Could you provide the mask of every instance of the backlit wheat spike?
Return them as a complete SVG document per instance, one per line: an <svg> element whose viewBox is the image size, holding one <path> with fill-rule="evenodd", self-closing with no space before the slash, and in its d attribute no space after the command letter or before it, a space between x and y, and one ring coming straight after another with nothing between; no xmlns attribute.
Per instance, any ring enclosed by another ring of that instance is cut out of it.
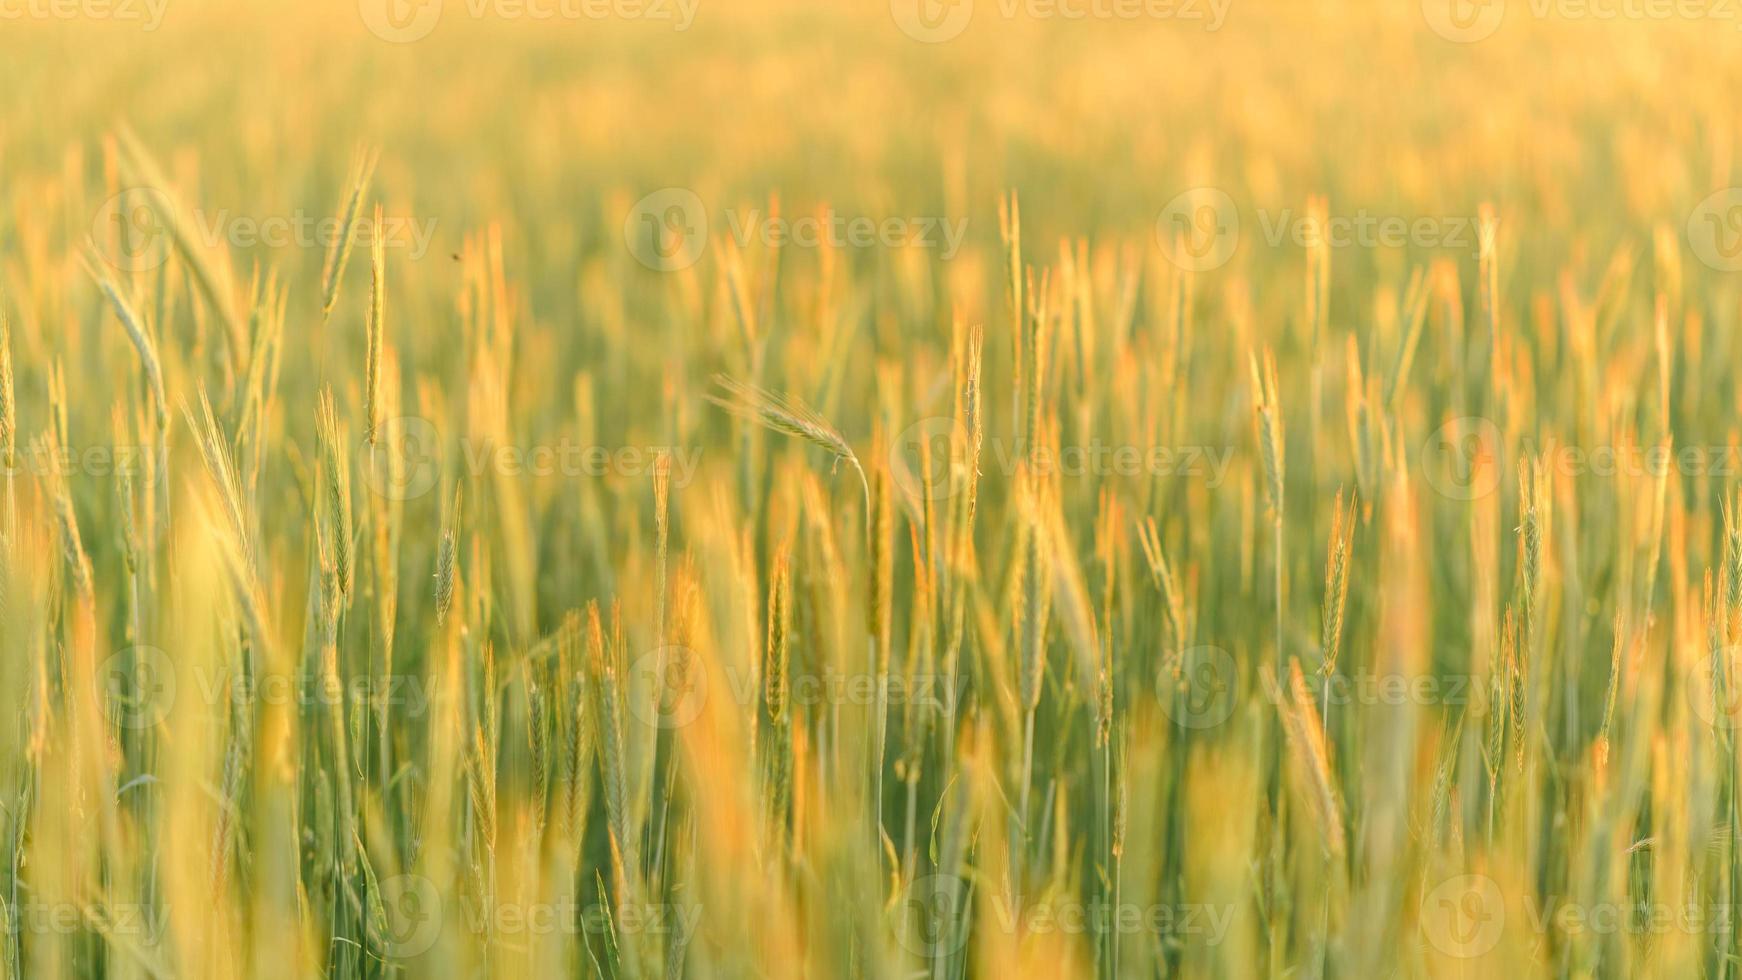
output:
<svg viewBox="0 0 1742 980"><path fill-rule="evenodd" d="M481 722L473 727L466 772L471 809L477 832L487 851L493 850L497 836L496 818L497 814L493 754Z"/></svg>
<svg viewBox="0 0 1742 980"><path fill-rule="evenodd" d="M887 645L893 598L893 495L887 468L879 467L873 471L870 522L870 573L866 612L868 629L875 643L875 670L880 674L887 669Z"/></svg>
<svg viewBox="0 0 1742 980"><path fill-rule="evenodd" d="M1702 619L1706 632L1705 642L1706 666L1711 688L1709 695L1715 724L1724 711L1727 689L1724 650L1724 625L1718 599L1718 588L1712 568L1707 568L1702 579L1701 609Z"/></svg>
<svg viewBox="0 0 1742 980"><path fill-rule="evenodd" d="M153 405L160 425L167 419L168 413L161 362L147 327L121 289L111 277L98 271L97 263L86 259L87 268L107 298L139 357L146 376Z"/></svg>
<svg viewBox="0 0 1742 980"><path fill-rule="evenodd" d="M1405 317L1405 332L1384 388L1383 403L1394 411L1404 390L1403 384L1408 380L1426 320L1433 289L1432 276L1419 267L1412 270L1403 302Z"/></svg>
<svg viewBox="0 0 1742 980"><path fill-rule="evenodd" d="M1353 501L1346 509L1340 489L1335 498L1329 550L1327 557L1326 580L1321 632L1321 643L1324 658L1321 672L1327 676L1334 674L1341 643L1347 595L1350 551L1355 522Z"/></svg>
<svg viewBox="0 0 1742 980"><path fill-rule="evenodd" d="M4 510L0 515L0 615L9 609L12 595L10 577L13 573L12 558L18 543L16 485L15 481L17 421L14 386L11 325L6 312L6 296L0 292L0 471L4 472L5 489Z"/></svg>
<svg viewBox="0 0 1742 980"><path fill-rule="evenodd" d="M66 388L64 363L57 359L49 368L47 382L50 445L59 453L66 453L72 447L68 415L68 401ZM56 466L61 465L58 454L54 461Z"/></svg>
<svg viewBox="0 0 1742 980"><path fill-rule="evenodd" d="M1255 408L1255 425L1266 480L1265 487L1273 521L1280 524L1283 517L1284 487L1284 455L1282 426L1274 357L1270 349L1265 349L1261 368L1257 355L1250 355L1250 367Z"/></svg>
<svg viewBox="0 0 1742 980"><path fill-rule="evenodd" d="M565 764L563 821L565 834L579 846L591 800L593 766L596 742L595 721L589 671L581 662L582 624L578 613L571 611L565 621L562 633L564 676L572 687L563 702L565 743L563 747Z"/></svg>
<svg viewBox="0 0 1742 980"><path fill-rule="evenodd" d="M1487 722L1483 761L1488 774L1488 786L1491 798L1497 797L1499 775L1505 768L1505 739L1510 702L1510 666L1502 660L1490 674L1484 707Z"/></svg>
<svg viewBox="0 0 1742 980"><path fill-rule="evenodd" d="M1048 304L1050 297L1050 275L1043 271L1037 288L1031 277L1027 284L1028 330L1024 345L1025 365L1022 376L1024 392L1024 445L1029 456L1036 457L1044 446L1043 419L1046 413L1046 382L1049 369L1051 318Z"/></svg>
<svg viewBox="0 0 1742 980"><path fill-rule="evenodd" d="M1018 614L1021 657L1019 696L1022 705L1031 711L1039 702L1044 671L1044 645L1052 598L1047 533L1044 526L1038 478L1027 476L1020 485L1022 526L1020 539L1022 559Z"/></svg>
<svg viewBox="0 0 1742 980"><path fill-rule="evenodd" d="M84 547L72 498L59 462L59 453L46 438L39 436L32 441L31 452L35 458L52 461L42 469L45 493L52 506L64 559L71 574L75 594L83 599L90 596L92 589L92 566Z"/></svg>
<svg viewBox="0 0 1742 980"><path fill-rule="evenodd" d="M17 409L14 395L13 342L11 326L6 310L4 294L0 294L0 463L9 474L12 469L16 455L17 421Z"/></svg>
<svg viewBox="0 0 1742 980"><path fill-rule="evenodd" d="M663 649L666 645L667 592L669 587L668 569L670 537L670 455L662 452L654 463L655 572L655 589L654 636L656 648ZM654 700L653 711L657 714L660 709L658 702L660 696L659 685L655 684L649 696ZM648 765L657 764L650 750Z"/></svg>
<svg viewBox="0 0 1742 980"><path fill-rule="evenodd" d="M1379 477L1380 454L1376 434L1375 414L1361 362L1359 344L1352 333L1346 337L1346 354L1347 372L1345 386L1345 406L1358 489L1370 495L1374 493Z"/></svg>
<svg viewBox="0 0 1742 980"><path fill-rule="evenodd" d="M967 359L962 369L961 396L961 412L968 439L968 458L964 474L962 531L964 549L972 546L972 527L976 513L978 488L985 430L982 403L982 379L983 329L976 325L971 331L967 345Z"/></svg>
<svg viewBox="0 0 1742 980"><path fill-rule="evenodd" d="M1311 804L1328 852L1339 857L1345 851L1345 835L1341 811L1322 725L1314 706L1313 695L1307 687L1298 659L1292 659L1290 663L1289 694L1283 711L1289 745L1298 770L1305 779Z"/></svg>
<svg viewBox="0 0 1742 980"><path fill-rule="evenodd" d="M331 391L323 390L318 406L318 422L325 474L327 512L333 548L333 557L341 599L348 606L352 591L352 558L351 537L352 521L348 463L349 456L343 431L338 418Z"/></svg>
<svg viewBox="0 0 1742 980"><path fill-rule="evenodd" d="M1177 679L1180 666L1179 654L1185 648L1187 629L1183 600L1174 573L1163 550L1155 518L1148 517L1138 526L1138 538L1145 555L1153 581L1163 598L1163 609L1174 640L1164 661L1165 668Z"/></svg>
<svg viewBox="0 0 1742 980"><path fill-rule="evenodd" d="M768 616L767 665L765 669L765 696L770 720L778 727L786 722L791 606L791 571L788 555L783 551L776 555L770 581Z"/></svg>
<svg viewBox="0 0 1742 980"><path fill-rule="evenodd" d="M1602 719L1597 741L1597 746L1605 762L1607 757L1616 701L1620 685L1625 629L1625 621L1621 613L1617 613L1613 623L1613 635L1608 676L1603 704Z"/></svg>
<svg viewBox="0 0 1742 980"><path fill-rule="evenodd" d="M338 292L355 240L357 225L362 213L362 206L377 161L373 152L364 152L354 165L349 183L350 190L343 208L338 232L328 252L322 278L322 319L330 315L336 303ZM379 239L382 232L378 224L371 232L374 238Z"/></svg>
<svg viewBox="0 0 1742 980"><path fill-rule="evenodd" d="M255 555L255 546L249 519L245 510L239 479L232 457L228 439L214 413L203 385L199 393L199 412L198 416L184 404L183 413L189 427L194 433L196 442L232 533L245 561L252 567Z"/></svg>
<svg viewBox="0 0 1742 980"><path fill-rule="evenodd" d="M1724 581L1725 585L1724 621L1729 625L1724 636L1726 642L1733 642L1742 626L1742 488L1722 500Z"/></svg>
<svg viewBox="0 0 1742 980"><path fill-rule="evenodd" d="M239 608L243 624L250 642L257 651L267 651L271 649L273 633L268 621L255 572L241 542L231 534L215 529L225 577Z"/></svg>
<svg viewBox="0 0 1742 980"><path fill-rule="evenodd" d="M1503 621L1501 640L1502 660L1509 676L1508 686L1510 690L1509 721L1513 736L1515 768L1519 772L1523 772L1527 732L1526 704L1528 677L1528 667L1521 646L1517 619L1509 608Z"/></svg>
<svg viewBox="0 0 1742 980"><path fill-rule="evenodd" d="M1430 832L1436 841L1444 841L1446 836L1446 815L1452 803L1457 762L1461 753L1463 725L1468 715L1460 711L1455 720L1442 725L1438 758L1435 765L1429 808L1429 822Z"/></svg>
<svg viewBox="0 0 1742 980"><path fill-rule="evenodd" d="M527 696L527 723L530 769L534 784L532 788L533 826L533 840L541 839L547 816L547 804L552 768L546 693L543 685L534 676L531 668L523 663L522 677Z"/></svg>
<svg viewBox="0 0 1742 980"><path fill-rule="evenodd" d="M742 251L734 241L728 240L723 265L736 322L739 327L741 341L746 348L754 350L759 336L756 306L751 299Z"/></svg>
<svg viewBox="0 0 1742 980"><path fill-rule="evenodd" d="M1519 469L1520 493L1520 523L1519 528L1521 560L1520 572L1525 644L1530 645L1539 617L1537 606L1541 596L1544 557L1550 517L1549 479L1547 466L1543 461L1527 458L1521 461Z"/></svg>
<svg viewBox="0 0 1742 980"><path fill-rule="evenodd" d="M461 527L463 484L456 483L451 501L443 516L436 561L434 594L438 625L445 623L448 613L452 606L458 574L458 541Z"/></svg>
<svg viewBox="0 0 1742 980"><path fill-rule="evenodd" d="M866 629L868 640L867 665L877 686L872 757L872 802L880 835L883 795L883 782L888 720L887 689L893 597L893 493L887 464L874 468L867 506L868 555L870 570L867 592ZM874 458L884 459L883 437L880 431L875 438Z"/></svg>
<svg viewBox="0 0 1742 980"><path fill-rule="evenodd" d="M149 192L141 195L143 206L152 209L169 234L177 255L191 268L195 283L209 305L222 322L231 351L231 366L239 373L244 372L249 355L249 340L234 310L227 277L213 267L210 251L201 240L203 231L196 220L188 216L174 194L174 186L147 148L129 128L122 126L116 134L122 168L133 188Z"/></svg>
<svg viewBox="0 0 1742 980"><path fill-rule="evenodd" d="M590 603L587 610L587 630L588 658L592 686L595 696L596 725L599 735L599 747L611 841L621 858L615 885L619 904L629 902L629 869L635 866L630 850L633 840L629 823L629 806L625 752L621 713L621 688L612 651L608 650L596 602Z"/></svg>
<svg viewBox="0 0 1742 980"><path fill-rule="evenodd" d="M1021 566L1017 606L1018 643L1020 655L1018 692L1023 712L1023 747L1017 817L1024 830L1012 837L1012 876L1017 875L1027 832L1034 752L1035 718L1044 682L1047 626L1052 594L1049 540L1039 478L1030 472L1023 472L1017 488Z"/></svg>
<svg viewBox="0 0 1742 980"><path fill-rule="evenodd" d="M709 396L710 400L733 414L785 435L797 438L829 453L836 459L848 462L860 476L868 503L870 493L865 472L853 450L844 437L819 414L799 400L755 385L738 381L726 375L715 375L715 383L726 392L726 397Z"/></svg>
<svg viewBox="0 0 1742 980"><path fill-rule="evenodd" d="M788 715L791 619L791 569L787 553L783 550L775 557L770 579L768 614L768 633L765 674L765 698L771 724L768 805L776 839L784 845L787 815L791 796L793 724Z"/></svg>
<svg viewBox="0 0 1742 980"><path fill-rule="evenodd" d="M371 238L371 303L367 326L365 376L365 443L372 446L376 443L381 417L382 356L384 341L385 250L381 230L383 225L382 210L379 204L375 207L373 231Z"/></svg>

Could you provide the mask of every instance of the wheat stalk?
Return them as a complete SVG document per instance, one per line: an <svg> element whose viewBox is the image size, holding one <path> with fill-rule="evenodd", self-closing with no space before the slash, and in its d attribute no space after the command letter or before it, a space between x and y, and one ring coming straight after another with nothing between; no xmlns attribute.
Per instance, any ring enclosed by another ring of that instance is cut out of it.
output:
<svg viewBox="0 0 1742 980"><path fill-rule="evenodd" d="M724 374L715 376L715 382L726 393L725 397L708 396L711 401L735 415L771 430L800 440L827 452L837 461L845 460L857 472L861 481L868 513L870 508L870 490L865 471L847 440L822 416L798 399L752 384L738 381Z"/></svg>
<svg viewBox="0 0 1742 980"><path fill-rule="evenodd" d="M374 215L374 232L371 243L372 275L371 303L367 326L365 369L365 444L373 446L377 439L381 418L382 356L385 332L384 324L385 262L381 207L377 204Z"/></svg>
<svg viewBox="0 0 1742 980"><path fill-rule="evenodd" d="M376 162L373 152L364 152L354 164L349 182L350 189L343 208L338 232L329 249L322 275L322 319L329 317L336 303L340 284L354 244L357 224ZM376 239L380 239L380 227L378 223L373 232Z"/></svg>

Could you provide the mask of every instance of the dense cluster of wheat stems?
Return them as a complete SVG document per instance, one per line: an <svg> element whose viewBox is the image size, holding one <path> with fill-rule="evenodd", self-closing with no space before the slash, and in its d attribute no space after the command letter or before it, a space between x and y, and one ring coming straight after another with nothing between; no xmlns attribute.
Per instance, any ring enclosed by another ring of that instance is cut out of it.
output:
<svg viewBox="0 0 1742 980"><path fill-rule="evenodd" d="M580 287L604 311L577 340L536 315L499 224L458 235L441 296L406 285L392 251L356 233L391 198L373 153L362 153L327 203L341 230L318 269L254 264L198 235L194 181L125 129L100 141L98 200L123 192L166 249L143 268L101 226L65 254L0 262L0 453L5 460L0 682L13 708L0 730L0 969L6 976L1155 976L1738 975L1735 929L1589 930L1543 912L1563 905L1720 909L1742 902L1735 653L1742 636L1742 504L1723 473L1568 471L1548 446L1667 447L1734 443L1736 345L1667 227L1642 255L1623 247L1597 281L1521 282L1499 214L1483 211L1476 256L1422 258L1397 283L1338 285L1340 256L1316 238L1265 282L1173 265L1156 241L1025 238L1018 194L1001 194L987 261L941 272L936 255L803 254L717 235L696 267L657 273L619 255L613 288ZM564 439L699 451L692 480L665 454L635 472L543 478L470 462L466 447L533 445ZM1230 453L1225 482L1190 473L1061 472L1060 453L1097 442ZM1503 927L1476 948L1446 918L1444 882L1484 881ZM136 466L101 475L65 462L88 444L139 448ZM638 337L616 304L633 292L660 297L665 334ZM1139 927L1056 926L1066 909L1138 909ZM1254 289L1291 296L1275 323L1255 313ZM1377 299L1357 315L1331 303L1358 290ZM1363 696L1398 678L1428 695ZM1315 197L1302 212L1321 228L1332 203ZM105 340L67 341L69 322Z"/></svg>

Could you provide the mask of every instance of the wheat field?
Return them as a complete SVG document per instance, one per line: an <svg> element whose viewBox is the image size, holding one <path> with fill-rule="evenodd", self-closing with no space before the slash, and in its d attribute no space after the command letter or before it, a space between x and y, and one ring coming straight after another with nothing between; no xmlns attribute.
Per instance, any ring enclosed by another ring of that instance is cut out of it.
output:
<svg viewBox="0 0 1742 980"><path fill-rule="evenodd" d="M328 0L303 6L213 0L0 0L0 923L5 977L1193 978L1742 977L1742 385L1742 63L1730 0L850 0Z"/></svg>

